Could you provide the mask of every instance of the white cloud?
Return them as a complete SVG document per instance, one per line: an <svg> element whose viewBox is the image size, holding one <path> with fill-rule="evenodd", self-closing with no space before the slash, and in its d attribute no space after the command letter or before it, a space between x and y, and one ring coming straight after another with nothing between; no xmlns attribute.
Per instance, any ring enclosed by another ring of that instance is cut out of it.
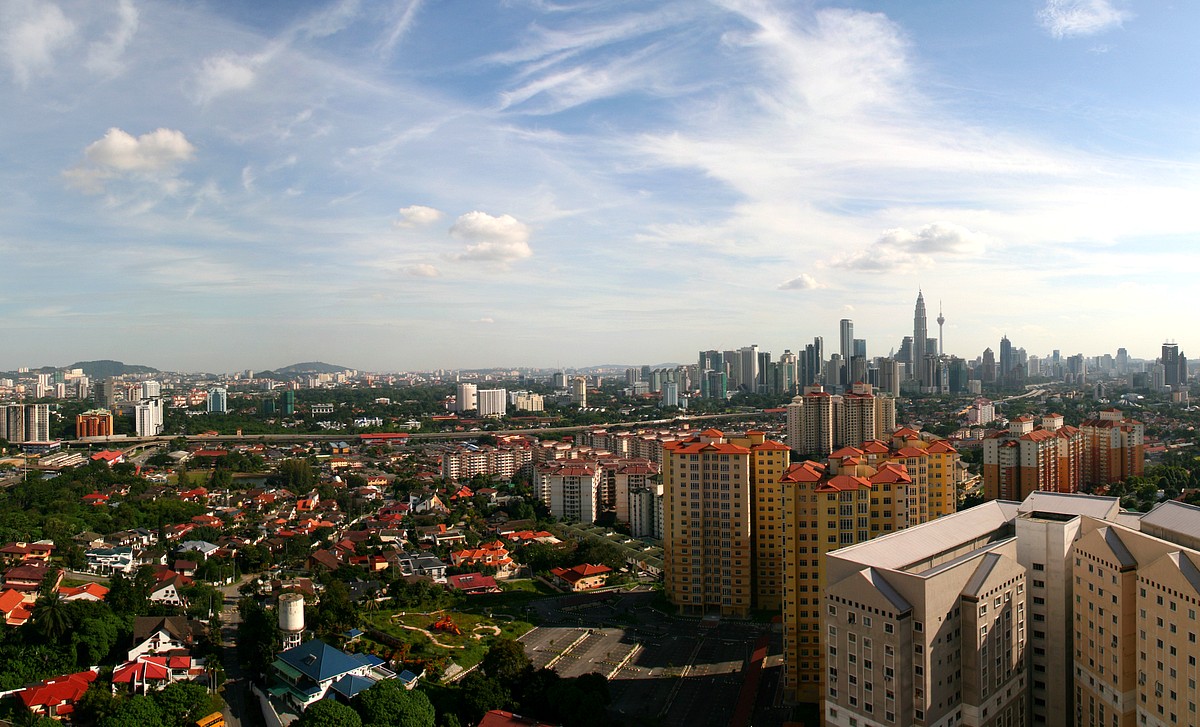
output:
<svg viewBox="0 0 1200 727"><path fill-rule="evenodd" d="M33 77L48 73L53 67L55 54L66 47L75 33L75 24L68 19L56 4L44 2L25 2L17 1L0 4L0 53L13 73L14 80L22 87L27 87Z"/></svg>
<svg viewBox="0 0 1200 727"><path fill-rule="evenodd" d="M393 223L396 227L409 228L430 225L443 217L443 213L435 208L421 205L413 205L399 209L400 218Z"/></svg>
<svg viewBox="0 0 1200 727"><path fill-rule="evenodd" d="M86 64L89 70L100 75L113 76L118 74L123 70L122 57L137 32L139 25L139 13L131 0L119 0L117 7L117 25L109 34L105 41L95 41L90 44Z"/></svg>
<svg viewBox="0 0 1200 727"><path fill-rule="evenodd" d="M405 270L406 274L415 277L435 278L440 276L440 272L438 268L430 264L417 264L407 267Z"/></svg>
<svg viewBox="0 0 1200 727"><path fill-rule="evenodd" d="M1046 4L1038 13L1038 20L1041 26L1056 38L1093 35L1117 27L1133 16L1130 12L1118 8L1108 0L1047 0Z"/></svg>
<svg viewBox="0 0 1200 727"><path fill-rule="evenodd" d="M496 217L480 211L473 211L459 216L450 230L451 235L476 244L469 245L465 251L457 256L461 260L495 261L506 263L532 256L532 251L528 243L529 233L528 227L511 216L506 214Z"/></svg>
<svg viewBox="0 0 1200 727"><path fill-rule="evenodd" d="M807 273L801 273L800 275L779 285L778 290L809 290L825 288L826 286Z"/></svg>
<svg viewBox="0 0 1200 727"><path fill-rule="evenodd" d="M379 49L384 54L390 54L399 42L407 33L415 21L416 16L422 5L422 0L402 0L393 6L391 16L388 20L389 24L385 35L380 42Z"/></svg>
<svg viewBox="0 0 1200 727"><path fill-rule="evenodd" d="M476 320L475 323L486 324L494 324L495 320L490 317L483 317Z"/></svg>
<svg viewBox="0 0 1200 727"><path fill-rule="evenodd" d="M964 227L949 222L934 222L914 232L904 228L889 229L869 248L835 260L832 264L838 267L869 272L906 271L930 266L939 258L962 258L980 255L985 249L987 238Z"/></svg>
<svg viewBox="0 0 1200 727"><path fill-rule="evenodd" d="M252 60L232 54L224 54L207 58L196 72L195 85L193 96L197 103L205 104L217 97L226 93L245 90L253 85L257 75Z"/></svg>
<svg viewBox="0 0 1200 727"><path fill-rule="evenodd" d="M84 152L86 161L64 172L69 184L87 193L103 192L105 181L121 177L134 178L157 182L168 188L178 187L177 172L179 165L192 159L196 150L181 131L162 128L136 137L116 127L108 129L104 137L88 145Z"/></svg>

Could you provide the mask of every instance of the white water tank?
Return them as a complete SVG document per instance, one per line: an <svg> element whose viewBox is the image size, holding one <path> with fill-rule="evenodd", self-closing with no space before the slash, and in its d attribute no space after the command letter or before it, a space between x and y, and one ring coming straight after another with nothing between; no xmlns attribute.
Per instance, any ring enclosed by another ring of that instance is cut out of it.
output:
<svg viewBox="0 0 1200 727"><path fill-rule="evenodd" d="M301 643L305 625L305 605L303 596L298 593L285 593L279 597L278 608L278 624L282 634L284 650L297 646Z"/></svg>

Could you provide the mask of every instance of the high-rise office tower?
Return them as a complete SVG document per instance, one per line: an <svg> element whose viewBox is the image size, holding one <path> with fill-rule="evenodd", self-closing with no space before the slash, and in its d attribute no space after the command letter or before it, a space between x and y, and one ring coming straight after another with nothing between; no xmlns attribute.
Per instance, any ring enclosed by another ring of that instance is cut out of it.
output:
<svg viewBox="0 0 1200 727"><path fill-rule="evenodd" d="M1014 365L1012 345L1006 335L1001 338L999 349L999 365L998 376L1002 381L1008 378Z"/></svg>
<svg viewBox="0 0 1200 727"><path fill-rule="evenodd" d="M928 340L926 308L923 296L923 292L919 291L914 314L914 329L912 355L914 377L920 379L924 359L927 352L926 348ZM932 382L918 381L922 387L932 385Z"/></svg>
<svg viewBox="0 0 1200 727"><path fill-rule="evenodd" d="M841 370L836 372L838 378L836 382L830 382L842 387L848 386L851 373L849 369L851 359L853 355L853 322L849 319L841 319L839 326L839 352L841 356Z"/></svg>
<svg viewBox="0 0 1200 727"><path fill-rule="evenodd" d="M815 337L812 344L806 344L805 353L802 363L801 379L798 386L802 389L807 386L822 383L823 353L823 338Z"/></svg>
<svg viewBox="0 0 1200 727"><path fill-rule="evenodd" d="M758 371L759 361L757 344L741 348L737 352L739 365L738 374L735 379L737 388L754 393L757 389Z"/></svg>
<svg viewBox="0 0 1200 727"><path fill-rule="evenodd" d="M156 398L161 396L161 383L153 380L148 380L141 383L141 398L144 399Z"/></svg>
<svg viewBox="0 0 1200 727"><path fill-rule="evenodd" d="M1186 360L1180 352L1177 344L1172 342L1162 344L1162 354L1161 361L1165 370L1164 384L1176 390L1186 386L1187 375L1186 368Z"/></svg>
<svg viewBox="0 0 1200 727"><path fill-rule="evenodd" d="M227 390L222 387L215 387L208 392L207 399L207 412L211 414L223 414L227 413Z"/></svg>

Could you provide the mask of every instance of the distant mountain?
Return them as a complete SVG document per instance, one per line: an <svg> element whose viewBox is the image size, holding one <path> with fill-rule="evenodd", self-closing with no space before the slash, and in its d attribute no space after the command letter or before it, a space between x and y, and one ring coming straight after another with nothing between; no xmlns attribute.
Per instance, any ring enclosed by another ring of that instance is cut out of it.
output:
<svg viewBox="0 0 1200 727"><path fill-rule="evenodd" d="M161 373L158 369L140 365L129 365L119 361L109 360L98 360L94 361L77 362L65 368L70 369L81 369L91 380L103 379L131 374L152 374Z"/></svg>
<svg viewBox="0 0 1200 727"><path fill-rule="evenodd" d="M257 375L267 375L272 373L282 376L292 376L306 374L326 374L337 373L348 370L347 367L328 364L323 362L304 362L294 364L269 371L262 372Z"/></svg>

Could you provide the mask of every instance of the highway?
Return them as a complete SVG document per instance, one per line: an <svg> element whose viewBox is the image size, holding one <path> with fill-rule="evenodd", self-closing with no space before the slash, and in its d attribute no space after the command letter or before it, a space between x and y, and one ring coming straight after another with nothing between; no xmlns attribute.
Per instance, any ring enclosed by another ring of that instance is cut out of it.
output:
<svg viewBox="0 0 1200 727"><path fill-rule="evenodd" d="M674 424L686 424L750 418L763 415L761 409L738 413L705 415L664 419L557 427L425 433L411 433L407 439L417 441L471 439L486 435L499 436L533 434L564 434L597 429L653 427ZM362 435L341 433L288 433L282 434L211 435L182 435L189 443L338 441L355 439ZM110 444L119 446L128 451L149 445L169 442L178 439L180 435L161 435L156 437L117 436L109 437L92 437L75 440L63 440L63 446L75 447Z"/></svg>

